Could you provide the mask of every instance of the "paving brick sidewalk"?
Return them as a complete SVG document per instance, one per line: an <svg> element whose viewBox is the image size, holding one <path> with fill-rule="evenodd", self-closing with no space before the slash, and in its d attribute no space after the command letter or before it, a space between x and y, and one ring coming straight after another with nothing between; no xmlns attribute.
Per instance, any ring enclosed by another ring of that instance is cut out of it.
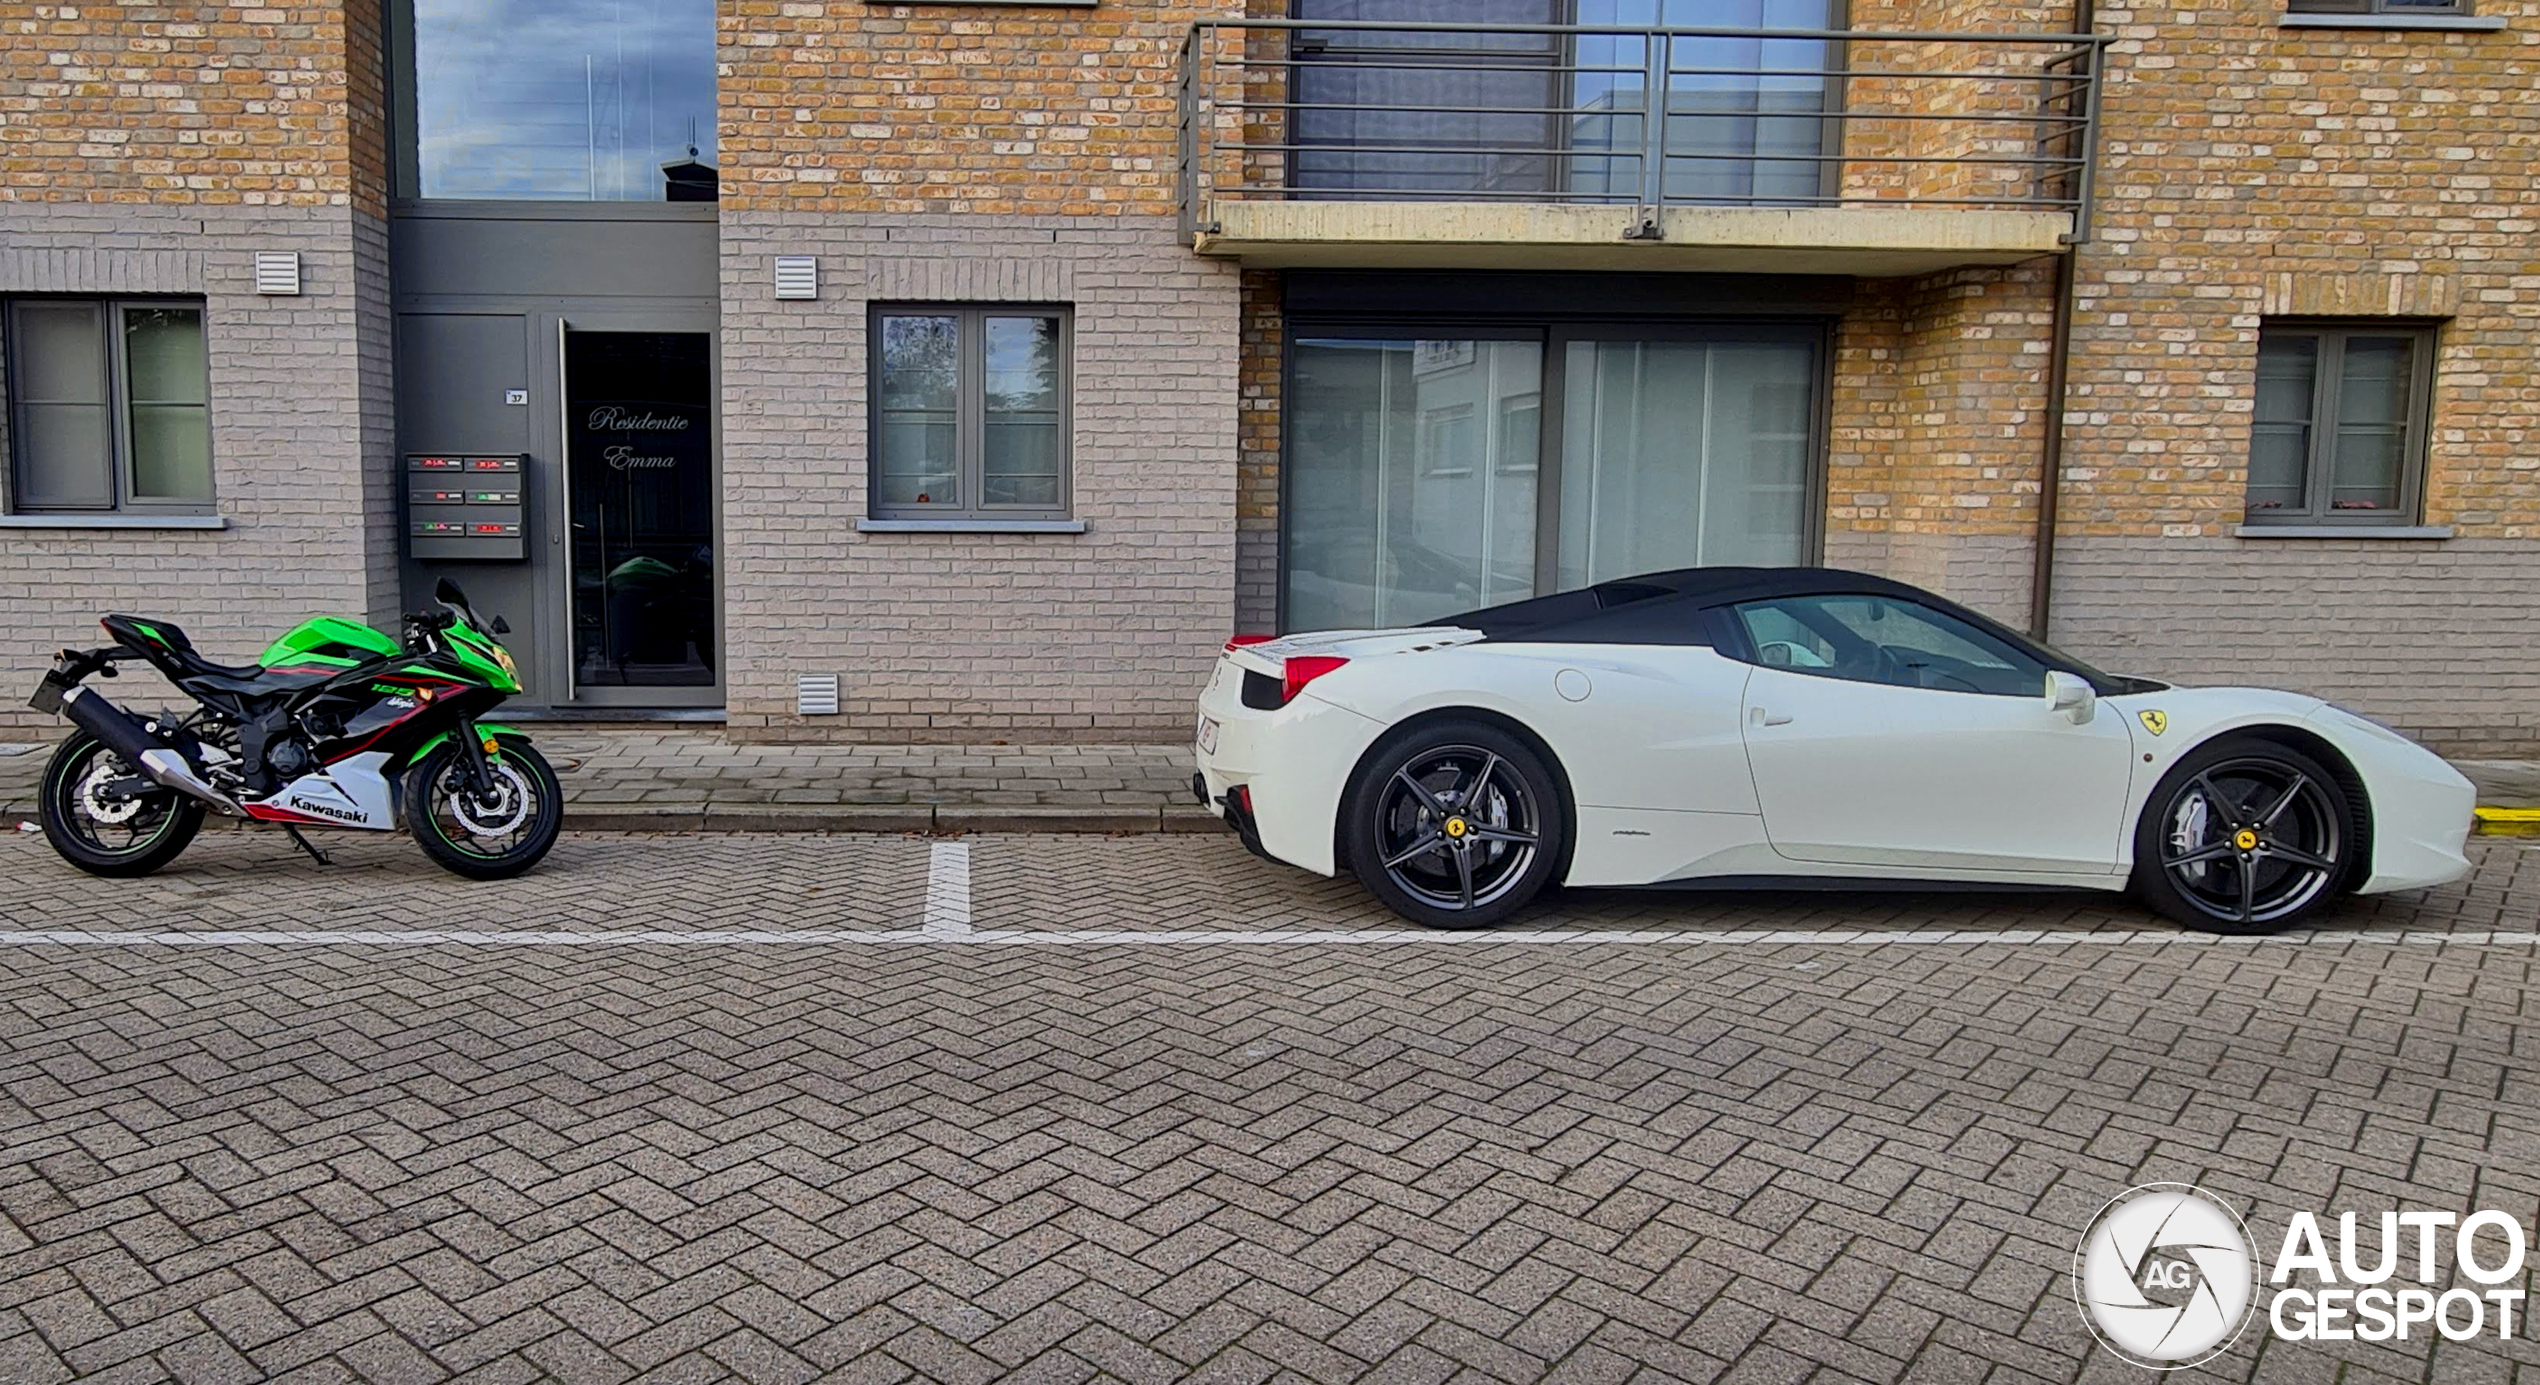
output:
<svg viewBox="0 0 2540 1385"><path fill-rule="evenodd" d="M1183 746L836 746L739 744L710 727L556 724L531 727L533 736L562 772L573 826L588 830L1127 831L1216 830L1215 820L1191 801L1189 750ZM2540 761L2471 761L2458 766L2480 784L2482 805L2540 807ZM12 820L33 816L35 784L49 748L0 746L0 799Z"/></svg>
<svg viewBox="0 0 2540 1385"><path fill-rule="evenodd" d="M1215 820L1192 802L1190 751L1187 746L837 746L736 744L711 727L550 724L525 728L560 771L572 826L586 830L1133 831L1216 830ZM47 746L0 746L0 798L11 821L31 817Z"/></svg>

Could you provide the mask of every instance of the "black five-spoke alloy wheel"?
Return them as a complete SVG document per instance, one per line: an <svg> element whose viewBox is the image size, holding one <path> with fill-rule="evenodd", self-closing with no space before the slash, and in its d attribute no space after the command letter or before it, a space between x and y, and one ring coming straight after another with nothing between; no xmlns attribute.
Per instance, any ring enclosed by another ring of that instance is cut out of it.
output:
<svg viewBox="0 0 2540 1385"><path fill-rule="evenodd" d="M2278 743L2228 738L2191 753L2155 788L2137 830L2135 883L2142 896L2158 910L2196 929L2228 933L2260 933L2287 929L2336 896L2345 883L2357 830L2351 803L2336 777L2310 757Z"/></svg>
<svg viewBox="0 0 2540 1385"><path fill-rule="evenodd" d="M1480 722L1450 721L1429 724L1371 754L1353 787L1346 813L1348 859L1362 883L1395 911L1427 927L1475 928L1497 923L1528 903L1550 878L1562 855L1564 814L1556 779L1535 751L1496 727Z"/></svg>

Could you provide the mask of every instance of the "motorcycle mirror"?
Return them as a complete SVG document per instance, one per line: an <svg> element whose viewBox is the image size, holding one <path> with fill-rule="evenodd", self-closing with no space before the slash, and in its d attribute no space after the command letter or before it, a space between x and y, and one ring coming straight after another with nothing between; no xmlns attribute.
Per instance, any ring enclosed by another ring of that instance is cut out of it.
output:
<svg viewBox="0 0 2540 1385"><path fill-rule="evenodd" d="M492 621L491 632L498 636L511 633L507 620L497 615Z"/></svg>

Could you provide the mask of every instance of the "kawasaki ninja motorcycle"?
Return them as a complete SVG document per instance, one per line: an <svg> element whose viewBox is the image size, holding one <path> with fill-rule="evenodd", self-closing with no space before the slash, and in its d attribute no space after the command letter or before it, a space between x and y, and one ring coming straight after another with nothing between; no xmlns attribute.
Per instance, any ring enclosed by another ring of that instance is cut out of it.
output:
<svg viewBox="0 0 2540 1385"><path fill-rule="evenodd" d="M305 622L273 643L254 666L212 664L171 623L110 614L101 623L115 644L86 652L62 650L31 701L38 710L64 714L77 728L52 757L41 784L41 821L49 842L72 865L101 876L143 876L179 856L211 811L282 826L312 858L326 859L299 831L308 826L392 831L403 824L430 858L463 877L496 880L528 870L551 848L561 826L562 794L553 770L519 731L476 720L521 687L513 660L496 640L509 626L479 619L456 584L444 579L435 592L441 611L407 615L400 642L362 624L328 617ZM131 716L82 682L136 656L147 661L199 704L190 715Z"/></svg>

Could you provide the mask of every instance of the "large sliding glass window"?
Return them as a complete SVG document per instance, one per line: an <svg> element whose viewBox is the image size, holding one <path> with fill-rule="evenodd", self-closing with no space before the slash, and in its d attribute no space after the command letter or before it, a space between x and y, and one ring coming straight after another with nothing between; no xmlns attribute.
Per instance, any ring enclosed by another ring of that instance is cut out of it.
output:
<svg viewBox="0 0 2540 1385"><path fill-rule="evenodd" d="M600 201L713 201L716 197L716 38L713 0L411 0L395 30L410 79L398 90L402 161L401 194L426 198Z"/></svg>
<svg viewBox="0 0 2540 1385"><path fill-rule="evenodd" d="M1805 555L1815 396L1813 349L1799 342L1624 340L1572 341L1566 346L1557 587L1565 589L1638 573L1685 566L1794 563Z"/></svg>
<svg viewBox="0 0 2540 1385"><path fill-rule="evenodd" d="M1298 629L1397 625L1525 596L1534 586L1543 347L1536 341L1301 339L1294 343L1289 418L1288 625Z"/></svg>
<svg viewBox="0 0 2540 1385"><path fill-rule="evenodd" d="M1458 335L1316 329L1307 324L1292 338L1286 407L1285 626L1291 630L1396 626L1639 572L1695 565L1796 563L1811 556L1821 348L1815 327L1686 329L1558 328Z"/></svg>

